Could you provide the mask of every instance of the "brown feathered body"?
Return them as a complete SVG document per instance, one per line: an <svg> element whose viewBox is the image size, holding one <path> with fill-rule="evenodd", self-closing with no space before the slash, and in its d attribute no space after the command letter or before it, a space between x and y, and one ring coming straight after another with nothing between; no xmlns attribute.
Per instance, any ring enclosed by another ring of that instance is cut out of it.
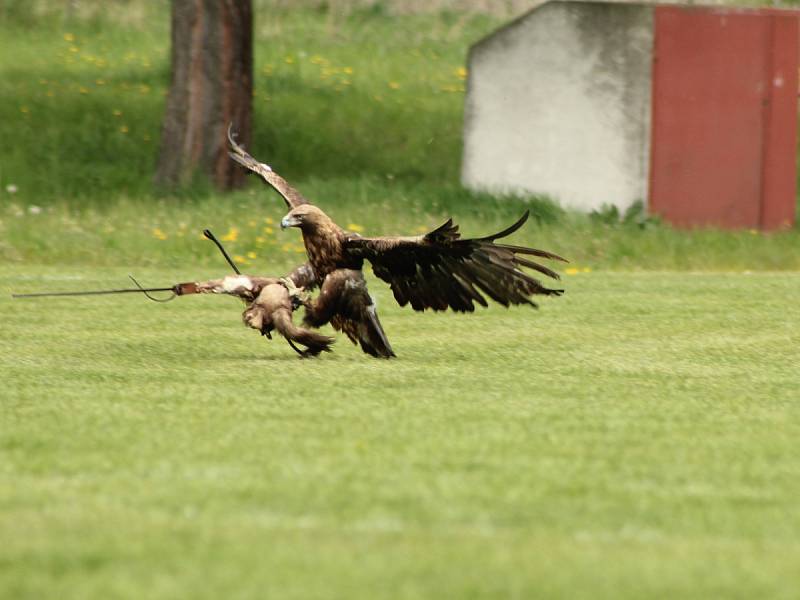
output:
<svg viewBox="0 0 800 600"><path fill-rule="evenodd" d="M337 269L343 268L360 270L363 266L363 260L356 257L350 257L345 250L347 233L341 228L319 208L309 204L305 204L291 212L302 233L304 245L310 264L320 281L324 281L325 277Z"/></svg>
<svg viewBox="0 0 800 600"><path fill-rule="evenodd" d="M557 272L527 257L535 257L566 261L553 253L532 248L495 243L519 229L529 217L527 212L513 225L495 234L480 238L462 239L452 219L422 236L369 238L345 231L320 209L313 205L268 166L257 161L234 141L229 131L232 159L259 176L282 196L289 209L280 226L301 228L307 255L321 288L317 301L306 303L307 310L304 324L317 327L328 322L345 333L367 353L387 358L394 355L378 320L374 302L367 291L362 269L365 259L371 263L375 275L389 284L396 300L402 306L409 304L417 311L450 309L459 312L473 312L476 304L487 306L486 296L505 306L524 304L536 306L531 297L535 295L561 295L563 290L549 288L523 270L527 268L558 280Z"/></svg>
<svg viewBox="0 0 800 600"><path fill-rule="evenodd" d="M481 238L462 239L452 220L422 236L368 238L343 230L319 208L309 204L304 204L292 209L281 222L283 227L294 226L301 230L310 264L321 280L336 269L362 270L364 259L371 261L375 275L389 283L396 299L402 307L409 303L414 310L422 311L429 308L438 311L450 309L459 312L472 312L476 304L488 306L484 294L502 305L525 304L536 306L531 295L561 295L563 290L546 288L540 281L524 272L520 267L530 268L558 280L558 273L524 256L535 256L564 261L561 257L542 250L496 243L500 239L518 230L527 220L527 213L513 225L495 234Z"/></svg>
<svg viewBox="0 0 800 600"><path fill-rule="evenodd" d="M358 343L365 353L382 358L390 358L395 356L378 317L374 300L369 293L362 269L363 259L356 256L350 256L346 251L347 232L342 229L319 208L310 204L303 204L290 213L293 223L301 229L309 262L321 284L319 294L315 302L306 302L306 314L303 321L307 326L316 327L329 323L337 330L345 333L354 344Z"/></svg>

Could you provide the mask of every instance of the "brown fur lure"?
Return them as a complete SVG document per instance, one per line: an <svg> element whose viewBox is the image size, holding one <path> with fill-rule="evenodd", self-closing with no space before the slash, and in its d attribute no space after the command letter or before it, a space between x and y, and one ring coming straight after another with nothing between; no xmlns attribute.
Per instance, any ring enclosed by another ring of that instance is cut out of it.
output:
<svg viewBox="0 0 800 600"><path fill-rule="evenodd" d="M303 358L317 356L324 351L329 351L334 339L294 324L292 316L294 309L302 303L308 301L308 293L305 288L313 286L313 273L307 265L302 265L284 278L257 277L239 274L202 282L181 283L174 287L177 295L198 294L223 294L237 296L248 304L242 314L243 322L249 327L255 329L271 340L272 331L277 331ZM304 346L304 350L298 349L297 344Z"/></svg>
<svg viewBox="0 0 800 600"><path fill-rule="evenodd" d="M309 291L317 286L317 280L313 268L308 264L300 265L284 278L250 276L242 274L220 243L208 229L203 234L215 243L236 274L217 279L199 282L185 282L169 287L144 288L131 276L136 288L105 290L44 292L11 294L15 298L100 295L130 293L141 293L151 300L158 302L166 302L180 296L195 294L222 294L235 296L247 303L242 317L245 324L270 339L272 331L277 331L302 358L318 356L323 351L329 351L334 339L295 325L292 316L295 309L301 305L308 304L310 300ZM160 298L150 295L156 292L171 292L170 297Z"/></svg>

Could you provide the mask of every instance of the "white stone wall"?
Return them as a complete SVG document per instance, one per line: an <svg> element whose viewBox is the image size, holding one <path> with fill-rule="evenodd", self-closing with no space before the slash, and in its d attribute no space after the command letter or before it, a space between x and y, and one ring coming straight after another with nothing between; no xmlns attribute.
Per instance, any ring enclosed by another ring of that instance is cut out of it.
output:
<svg viewBox="0 0 800 600"><path fill-rule="evenodd" d="M611 203L623 210L636 200L646 201L648 188L652 47L653 42L652 7L642 5L552 1L542 5L472 47L469 60L469 75L465 117L462 181L466 186L497 191L520 191L546 194L568 207L589 210Z"/></svg>

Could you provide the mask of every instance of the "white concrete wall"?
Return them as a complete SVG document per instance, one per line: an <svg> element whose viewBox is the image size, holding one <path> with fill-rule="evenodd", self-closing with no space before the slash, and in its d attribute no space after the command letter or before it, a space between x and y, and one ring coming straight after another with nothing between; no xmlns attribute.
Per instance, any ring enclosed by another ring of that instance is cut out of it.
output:
<svg viewBox="0 0 800 600"><path fill-rule="evenodd" d="M555 1L544 4L471 48L465 118L462 181L466 186L497 191L521 191L547 194L565 206L588 210L612 203L623 209L638 199L646 202L648 187L651 70L653 35L651 6Z"/></svg>

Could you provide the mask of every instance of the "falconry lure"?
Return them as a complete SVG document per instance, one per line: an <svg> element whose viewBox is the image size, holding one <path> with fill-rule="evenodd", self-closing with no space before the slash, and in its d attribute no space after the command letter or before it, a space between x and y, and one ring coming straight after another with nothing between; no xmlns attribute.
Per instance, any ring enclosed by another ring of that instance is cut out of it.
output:
<svg viewBox="0 0 800 600"><path fill-rule="evenodd" d="M196 294L222 294L236 296L245 302L246 307L242 315L243 322L271 340L271 332L276 331L285 338L291 347L303 358L319 355L322 351L329 351L334 339L294 324L291 313L306 299L309 290L315 287L316 278L309 264L300 265L283 278L250 276L241 273L217 239L208 229L203 234L215 243L236 273L223 278L199 282L180 283L170 287L144 288L131 276L136 287L127 289L12 294L16 298L95 295L130 293L142 293L150 299L159 302L166 302L177 296ZM157 298L150 294L159 292L171 292L171 297ZM306 347L301 349L298 345Z"/></svg>

